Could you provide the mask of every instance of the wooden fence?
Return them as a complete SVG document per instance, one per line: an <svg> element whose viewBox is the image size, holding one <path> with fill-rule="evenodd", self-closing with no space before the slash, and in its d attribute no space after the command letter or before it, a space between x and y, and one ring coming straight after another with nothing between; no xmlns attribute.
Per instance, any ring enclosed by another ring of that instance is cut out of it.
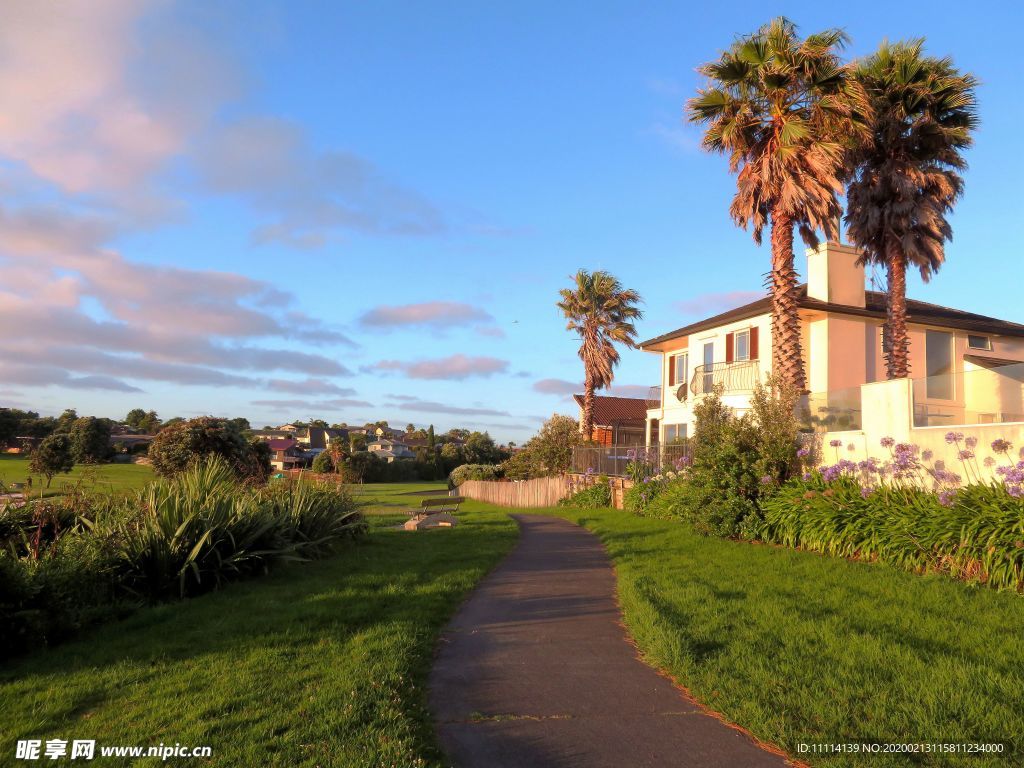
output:
<svg viewBox="0 0 1024 768"><path fill-rule="evenodd" d="M525 508L536 507L551 507L556 505L559 500L569 494L569 479L563 476L519 481L467 481L458 487L457 492L460 496L502 506Z"/></svg>

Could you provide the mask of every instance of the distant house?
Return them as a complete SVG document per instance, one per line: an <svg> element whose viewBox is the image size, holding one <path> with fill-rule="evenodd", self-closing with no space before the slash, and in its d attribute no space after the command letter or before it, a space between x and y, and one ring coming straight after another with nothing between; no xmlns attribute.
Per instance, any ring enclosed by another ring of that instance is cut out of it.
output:
<svg viewBox="0 0 1024 768"><path fill-rule="evenodd" d="M585 435L583 439L592 440L603 446L642 445L645 441L648 403L646 399L605 396L595 396L593 411L593 429L591 435ZM580 423L582 428L584 396L576 393L574 399L580 408Z"/></svg>
<svg viewBox="0 0 1024 768"><path fill-rule="evenodd" d="M378 427L374 430L374 434L379 438L395 440L401 440L405 437L406 433L404 430L397 429L386 426L384 427Z"/></svg>
<svg viewBox="0 0 1024 768"><path fill-rule="evenodd" d="M283 439L293 439L301 449L316 453L329 449L334 441L339 441L343 444L347 443L348 437L347 430L332 428L310 427L294 427L294 425L287 425L271 430L257 430L252 433L254 438L268 442Z"/></svg>
<svg viewBox="0 0 1024 768"><path fill-rule="evenodd" d="M305 466L308 460L307 454L299 446L296 440L289 438L277 438L267 441L271 452L271 466L276 470L286 470Z"/></svg>
<svg viewBox="0 0 1024 768"><path fill-rule="evenodd" d="M267 441L278 439L289 438L293 438L293 433L282 429L266 429L264 430L255 430L251 433L253 437L260 440Z"/></svg>
<svg viewBox="0 0 1024 768"><path fill-rule="evenodd" d="M367 451L371 454L390 463L397 459L415 458L415 453L408 446L395 440L387 439L380 439L367 444Z"/></svg>

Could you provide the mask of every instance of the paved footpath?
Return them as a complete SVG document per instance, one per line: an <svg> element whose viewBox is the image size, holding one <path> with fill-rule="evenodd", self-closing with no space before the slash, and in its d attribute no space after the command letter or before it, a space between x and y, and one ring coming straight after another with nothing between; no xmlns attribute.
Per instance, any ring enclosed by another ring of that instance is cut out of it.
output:
<svg viewBox="0 0 1024 768"><path fill-rule="evenodd" d="M704 713L665 678L637 659L634 647L627 641L614 595L615 580L609 559L596 535L558 518L516 515L522 534L517 547L495 571L484 579L445 630L430 680L430 704L442 746L451 764L463 768L505 768L677 766L739 768L786 765L784 758L763 751L748 737Z"/></svg>

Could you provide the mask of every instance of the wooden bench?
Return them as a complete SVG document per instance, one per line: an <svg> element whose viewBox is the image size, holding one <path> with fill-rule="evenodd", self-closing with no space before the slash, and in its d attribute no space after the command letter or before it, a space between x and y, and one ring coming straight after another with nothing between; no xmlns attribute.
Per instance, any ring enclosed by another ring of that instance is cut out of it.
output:
<svg viewBox="0 0 1024 768"><path fill-rule="evenodd" d="M419 508L410 511L411 517L403 526L406 530L416 530L434 527L452 527L458 522L454 516L463 500L460 496L451 496L439 498L430 498L422 500Z"/></svg>

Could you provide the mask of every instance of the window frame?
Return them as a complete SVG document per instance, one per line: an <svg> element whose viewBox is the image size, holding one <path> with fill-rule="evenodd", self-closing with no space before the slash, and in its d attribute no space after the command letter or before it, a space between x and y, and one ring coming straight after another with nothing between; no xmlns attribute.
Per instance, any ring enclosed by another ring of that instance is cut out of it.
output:
<svg viewBox="0 0 1024 768"><path fill-rule="evenodd" d="M992 351L992 339L990 335L976 334L967 334L967 348L982 351ZM972 339L980 339L984 341L984 346L978 346L972 343Z"/></svg>
<svg viewBox="0 0 1024 768"><path fill-rule="evenodd" d="M956 400L956 384L955 377L956 369L955 336L952 332L939 329L932 329L925 329L925 348L926 398L930 400L938 400L946 402L952 402ZM947 347L949 357L948 372L940 374L933 373L929 364L929 339L939 335L947 337L948 341ZM942 394L933 394L932 383L938 384L939 377L948 377L948 390L944 390Z"/></svg>
<svg viewBox="0 0 1024 768"><path fill-rule="evenodd" d="M749 362L751 359L750 353L751 329L747 328L733 332L733 362ZM745 344L745 355L740 356L740 340L743 339Z"/></svg>

